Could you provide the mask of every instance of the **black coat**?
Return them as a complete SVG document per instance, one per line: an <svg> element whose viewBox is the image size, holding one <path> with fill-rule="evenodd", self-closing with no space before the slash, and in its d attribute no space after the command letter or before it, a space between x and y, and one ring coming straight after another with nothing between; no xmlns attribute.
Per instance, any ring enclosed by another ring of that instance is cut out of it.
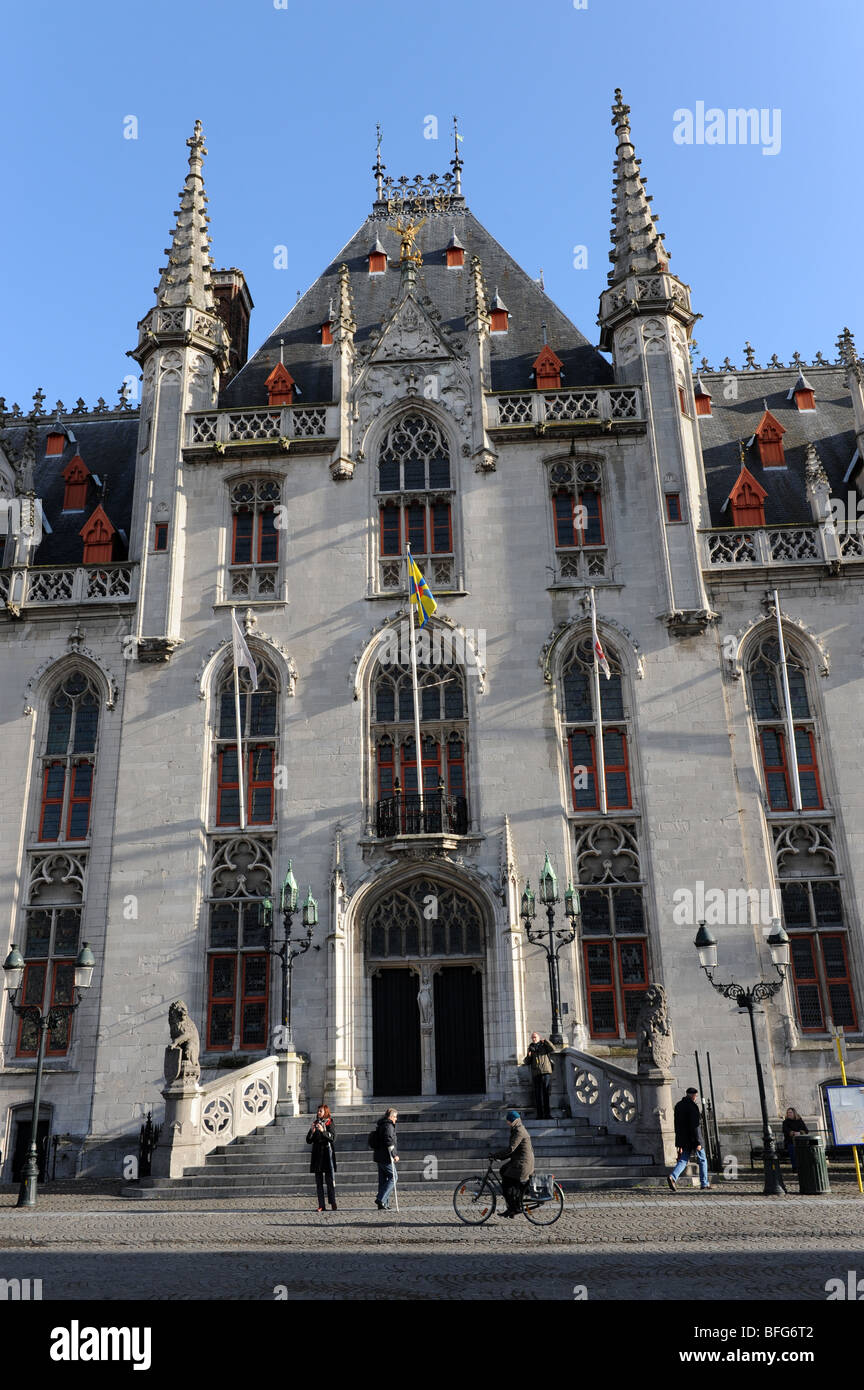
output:
<svg viewBox="0 0 864 1390"><path fill-rule="evenodd" d="M677 1147L688 1153L699 1146L704 1146L701 1124L701 1117L699 1108L690 1097L685 1096L674 1107L675 1142Z"/></svg>
<svg viewBox="0 0 864 1390"><path fill-rule="evenodd" d="M331 1170L335 1173L337 1169L335 1150L335 1126L332 1119L325 1122L325 1130L323 1134L317 1130L314 1120L306 1136L306 1142L312 1146L310 1162L310 1173L326 1173Z"/></svg>
<svg viewBox="0 0 864 1390"><path fill-rule="evenodd" d="M807 1134L809 1132L807 1127L803 1120L799 1118L784 1118L782 1128L784 1139L787 1144L793 1141L795 1133Z"/></svg>
<svg viewBox="0 0 864 1390"><path fill-rule="evenodd" d="M388 1149L392 1148L394 1154L398 1153L395 1124L388 1117L384 1117L377 1122L378 1142L373 1154L375 1163L381 1166L389 1165L391 1161L391 1155Z"/></svg>

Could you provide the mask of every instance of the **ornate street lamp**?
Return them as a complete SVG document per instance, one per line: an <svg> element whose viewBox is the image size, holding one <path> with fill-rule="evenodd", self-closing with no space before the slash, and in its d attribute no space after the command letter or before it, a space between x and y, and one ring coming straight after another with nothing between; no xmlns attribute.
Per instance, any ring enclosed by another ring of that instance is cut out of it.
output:
<svg viewBox="0 0 864 1390"><path fill-rule="evenodd" d="M536 901L528 880L522 896L520 914L529 943L542 946L547 958L552 1014L552 1026L549 1037L553 1045L561 1046L564 1040L561 1031L560 998L560 976L559 951L574 940L581 909L577 892L569 882L564 896L565 914L570 925L563 928L555 926L555 908L559 901L557 878L547 852L539 880L540 903L546 908L547 926L538 928L534 924L536 917Z"/></svg>
<svg viewBox="0 0 864 1390"><path fill-rule="evenodd" d="M17 1002L25 967L24 959L14 942L4 963L5 985L8 992L10 1005L16 1015L33 1023L38 1031L38 1041L30 1142L29 1149L22 1176L17 1206L31 1208L36 1206L38 1183L38 1122L44 1061L48 1034L66 1018L67 1022L82 1001L82 992L90 987L96 959L86 941L82 946L74 965L74 986L77 996L70 1003L54 1003L44 1012L36 1005Z"/></svg>
<svg viewBox="0 0 864 1390"><path fill-rule="evenodd" d="M734 982L724 985L714 980L713 972L717 965L717 942L703 920L700 924L694 943L699 957L699 963L713 987L726 998L736 1000L739 1008L747 1011L749 1016L756 1068L763 1129L764 1195L780 1195L787 1192L780 1170L774 1140L769 1123L762 1066L754 1017L754 1004L772 999L782 986L790 958L789 938L779 919L772 920L772 930L767 940L773 963L779 977L776 981L759 981L748 989Z"/></svg>
<svg viewBox="0 0 864 1390"><path fill-rule="evenodd" d="M278 945L273 939L274 914L272 901L268 898L263 900L261 907L261 923L268 931L269 943L266 949L271 954L279 957L281 964L281 1027L276 1051L294 1052L292 1029L292 974L294 960L307 951L312 943L313 931L318 922L317 904L311 893L311 884L301 907L301 919L306 935L292 936L294 915L298 906L299 890L292 871L293 861L289 860L288 870L280 892L280 904L283 920L284 939Z"/></svg>

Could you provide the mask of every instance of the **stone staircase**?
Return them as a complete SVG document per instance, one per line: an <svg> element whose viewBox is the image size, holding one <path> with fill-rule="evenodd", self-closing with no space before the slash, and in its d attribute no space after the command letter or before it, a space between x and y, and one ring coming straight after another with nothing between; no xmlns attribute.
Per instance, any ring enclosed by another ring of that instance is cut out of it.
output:
<svg viewBox="0 0 864 1390"><path fill-rule="evenodd" d="M304 1141L312 1116L277 1117L273 1122L212 1151L202 1166L188 1169L181 1179L147 1178L124 1186L124 1196L135 1199L217 1200L256 1197L314 1197L314 1179L309 1170L310 1149ZM508 1131L501 1102L478 1101L476 1097L408 1098L398 1102L399 1188L415 1195L432 1191L437 1199L448 1197L460 1178L485 1170L488 1153L506 1147ZM581 1118L531 1119L529 1111L522 1111L534 1147L536 1170L553 1173L565 1191L631 1187L665 1181L665 1170L655 1166L649 1155L636 1153L626 1139L604 1133ZM348 1108L334 1115L337 1132L337 1194L372 1194L377 1174L366 1137L385 1109L381 1106Z"/></svg>

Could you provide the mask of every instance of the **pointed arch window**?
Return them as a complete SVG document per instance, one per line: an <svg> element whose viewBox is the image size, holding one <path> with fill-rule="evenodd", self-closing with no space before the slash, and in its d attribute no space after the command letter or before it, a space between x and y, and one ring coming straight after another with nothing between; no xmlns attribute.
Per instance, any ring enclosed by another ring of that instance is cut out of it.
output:
<svg viewBox="0 0 864 1390"><path fill-rule="evenodd" d="M562 705L572 809L578 813L601 810L599 745L602 736L602 761L605 765L606 810L630 809L632 805L628 726L624 710L621 666L612 648L604 647L611 674L608 680L601 673L599 710L596 705L593 672L593 646L589 636L577 643L562 672Z"/></svg>
<svg viewBox="0 0 864 1390"><path fill-rule="evenodd" d="M790 646L785 646L795 749L790 751L786 717L779 643L777 637L767 633L750 656L747 669L751 706L759 747L768 808L772 812L795 810L792 759L797 766L802 810L819 810L824 803L816 749L816 722L812 712L808 689L806 664Z"/></svg>
<svg viewBox="0 0 864 1390"><path fill-rule="evenodd" d="M47 729L42 758L42 780L37 839L40 843L87 840L89 834L91 805L94 779L99 716L99 694L91 680L82 671L74 671L64 676L49 700Z"/></svg>
<svg viewBox="0 0 864 1390"><path fill-rule="evenodd" d="M632 822L596 821L576 829L574 869L582 908L579 922L589 1033L592 1038L623 1041L635 1035L637 1018L649 981L648 941L644 878L640 865L638 826Z"/></svg>
<svg viewBox="0 0 864 1390"><path fill-rule="evenodd" d="M604 521L602 494L602 469L599 460L574 458L554 463L549 470L549 476L556 562L555 571L557 580L589 579L606 576L608 569L608 551Z"/></svg>
<svg viewBox="0 0 864 1390"><path fill-rule="evenodd" d="M207 986L208 996L206 1046L211 1051L262 1051L267 1047L269 1019L269 931L263 905L273 895L273 838L245 835L227 839L215 837L212 841L207 936Z"/></svg>
<svg viewBox="0 0 864 1390"><path fill-rule="evenodd" d="M254 652L258 675L258 690L252 691L245 668L240 673L240 710L247 824L252 825L273 825L276 819L275 780L279 744L278 713L279 681L271 666ZM229 663L220 681L217 692L217 716L215 742L217 772L215 826L240 826L240 799L233 667Z"/></svg>
<svg viewBox="0 0 864 1390"><path fill-rule="evenodd" d="M280 502L281 486L279 480L268 478L251 478L234 482L230 488L231 522L228 592L231 597L248 597L252 599L272 599L277 596L280 553L280 535L276 509Z"/></svg>
<svg viewBox="0 0 864 1390"><path fill-rule="evenodd" d="M454 495L449 444L438 424L428 416L419 412L412 412L397 419L385 435L378 456L377 499L379 514L379 584L382 589L401 589L404 584L404 552L408 544L433 589L452 587L455 581L455 554L453 516Z"/></svg>
<svg viewBox="0 0 864 1390"><path fill-rule="evenodd" d="M86 857L77 851L73 854L55 852L31 855L29 867L29 880L23 929L25 969L23 981L23 1002L44 1010L52 1004L73 1002L74 964L80 945ZM71 1040L72 1015L64 1014L49 1032L46 1049L49 1056L65 1055ZM21 1019L18 1029L16 1055L23 1058L35 1055L38 1045L38 1031L32 1019Z"/></svg>
<svg viewBox="0 0 864 1390"><path fill-rule="evenodd" d="M412 679L409 663L379 665L372 681L371 741L375 792L375 833L378 838L427 833L467 833L469 823L467 773L468 728L464 668L458 664L419 667L422 784L423 804L419 796ZM417 657L422 662L422 646Z"/></svg>

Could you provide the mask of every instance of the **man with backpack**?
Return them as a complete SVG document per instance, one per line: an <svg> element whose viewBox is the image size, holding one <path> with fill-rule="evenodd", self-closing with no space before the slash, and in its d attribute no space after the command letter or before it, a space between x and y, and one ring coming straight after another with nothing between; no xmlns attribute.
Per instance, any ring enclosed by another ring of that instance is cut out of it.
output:
<svg viewBox="0 0 864 1390"><path fill-rule="evenodd" d="M542 1038L536 1031L531 1034L531 1040L523 1065L530 1066L531 1072L537 1119L551 1119L550 1096L553 1073L553 1064L551 1059L556 1049L547 1039Z"/></svg>
<svg viewBox="0 0 864 1390"><path fill-rule="evenodd" d="M373 1149L373 1157L378 1169L378 1190L376 1198L376 1206L378 1210L389 1210L390 1199L393 1193L396 1182L395 1164L399 1162L396 1137L396 1123L399 1111L390 1107L368 1136L369 1147Z"/></svg>

